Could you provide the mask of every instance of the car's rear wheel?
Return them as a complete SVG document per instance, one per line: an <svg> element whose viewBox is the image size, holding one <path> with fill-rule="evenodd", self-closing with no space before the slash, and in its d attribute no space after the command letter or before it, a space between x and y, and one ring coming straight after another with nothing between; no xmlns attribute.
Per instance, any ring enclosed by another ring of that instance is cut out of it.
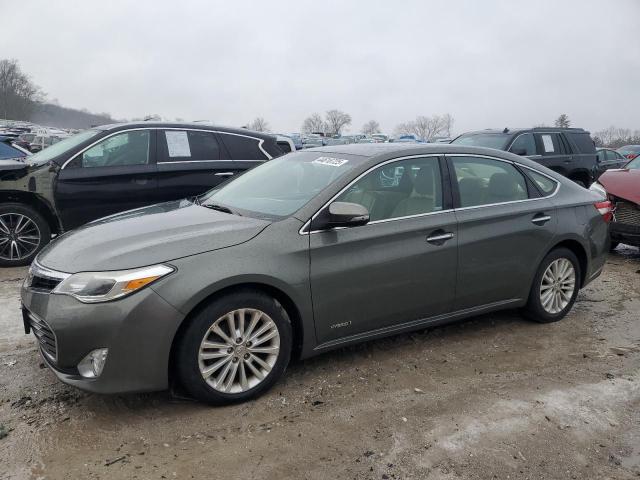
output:
<svg viewBox="0 0 640 480"><path fill-rule="evenodd" d="M555 322L563 318L570 310L575 302L578 293L581 280L581 273L579 261L573 252L565 248L557 248L552 251L544 258L539 267L534 280L525 309L525 314L534 321L545 323Z"/></svg>
<svg viewBox="0 0 640 480"><path fill-rule="evenodd" d="M258 291L247 290L227 295L208 304L193 317L180 338L175 357L176 367L181 384L194 397L204 402L215 404L224 404L244 401L255 397L266 391L282 376L289 362L292 340L292 331L290 321L284 309L272 298Z"/></svg>
<svg viewBox="0 0 640 480"><path fill-rule="evenodd" d="M26 265L30 264L37 254L51 240L51 229L47 222L42 215L30 206L18 203L0 204L0 266L6 267Z"/></svg>

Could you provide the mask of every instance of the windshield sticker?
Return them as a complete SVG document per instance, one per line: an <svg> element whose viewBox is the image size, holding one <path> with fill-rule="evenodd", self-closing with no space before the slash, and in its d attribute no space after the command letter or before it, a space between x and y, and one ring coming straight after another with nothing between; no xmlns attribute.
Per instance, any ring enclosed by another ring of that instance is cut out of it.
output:
<svg viewBox="0 0 640 480"><path fill-rule="evenodd" d="M312 161L314 162L311 163L317 164L339 167L349 162L347 161L349 160L329 157L319 157Z"/></svg>
<svg viewBox="0 0 640 480"><path fill-rule="evenodd" d="M542 138L544 146L545 152L554 152L554 148L552 139L551 135L542 135Z"/></svg>
<svg viewBox="0 0 640 480"><path fill-rule="evenodd" d="M188 140L187 132L183 131L165 131L165 135L167 144L169 157L191 157L190 147Z"/></svg>

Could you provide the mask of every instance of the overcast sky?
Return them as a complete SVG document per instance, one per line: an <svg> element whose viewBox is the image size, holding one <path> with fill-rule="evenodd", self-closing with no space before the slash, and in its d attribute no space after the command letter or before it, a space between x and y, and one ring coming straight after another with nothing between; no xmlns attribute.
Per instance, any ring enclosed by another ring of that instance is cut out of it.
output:
<svg viewBox="0 0 640 480"><path fill-rule="evenodd" d="M274 131L297 132L306 115L337 108L352 114L351 132L357 132L367 120L376 119L388 133L399 123L423 115L450 112L455 118L455 131L493 127L551 124L560 113L568 113L573 125L596 130L612 125L640 129L640 0L460 1L242 1L168 0L102 1L0 0L0 58L15 58L47 95L65 106L109 113L116 118L133 118L156 112L168 119L208 119L226 125L242 125L262 115Z"/></svg>

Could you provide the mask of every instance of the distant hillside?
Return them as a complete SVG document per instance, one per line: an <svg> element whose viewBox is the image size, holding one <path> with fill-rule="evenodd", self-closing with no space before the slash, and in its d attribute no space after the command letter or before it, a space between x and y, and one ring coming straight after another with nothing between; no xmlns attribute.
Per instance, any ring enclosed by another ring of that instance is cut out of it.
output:
<svg viewBox="0 0 640 480"><path fill-rule="evenodd" d="M29 119L31 122L45 126L65 128L83 129L98 125L102 125L117 122L107 114L95 114L85 111L62 107L58 105L47 103L43 103L36 107Z"/></svg>

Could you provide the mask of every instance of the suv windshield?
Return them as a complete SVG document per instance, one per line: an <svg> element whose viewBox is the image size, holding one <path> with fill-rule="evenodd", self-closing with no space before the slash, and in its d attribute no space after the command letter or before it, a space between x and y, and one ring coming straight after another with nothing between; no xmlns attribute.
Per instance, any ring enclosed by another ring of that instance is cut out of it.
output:
<svg viewBox="0 0 640 480"><path fill-rule="evenodd" d="M472 134L465 134L457 138L450 143L454 144L483 147L494 148L494 149L505 150L508 141L512 134L496 133L474 133Z"/></svg>
<svg viewBox="0 0 640 480"><path fill-rule="evenodd" d="M339 155L329 152L295 152L269 161L251 170L220 188L212 190L201 197L200 202L203 206L210 206L226 207L232 210L239 210L241 214L253 214L259 217L278 218L290 215L307 203L322 190L359 164L367 160L367 157L347 155Z"/></svg>
<svg viewBox="0 0 640 480"><path fill-rule="evenodd" d="M83 142L97 135L101 131L92 129L90 130L86 130L71 137L67 138L52 145L29 157L28 156L27 162L31 164L42 164L47 162L68 150L73 148Z"/></svg>

